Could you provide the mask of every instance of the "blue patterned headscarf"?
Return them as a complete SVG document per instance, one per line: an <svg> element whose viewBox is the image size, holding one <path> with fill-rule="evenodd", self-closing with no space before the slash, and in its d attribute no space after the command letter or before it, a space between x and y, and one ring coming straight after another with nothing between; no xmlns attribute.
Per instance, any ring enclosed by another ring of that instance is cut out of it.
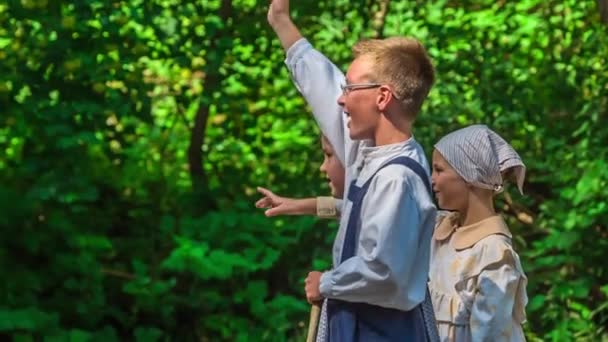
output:
<svg viewBox="0 0 608 342"><path fill-rule="evenodd" d="M498 193L503 191L503 173L508 170L512 171L519 191L523 194L523 185L525 177L525 166L517 152L499 135L484 125L473 125L455 131L443 137L434 147L465 181L477 187L493 190Z"/></svg>

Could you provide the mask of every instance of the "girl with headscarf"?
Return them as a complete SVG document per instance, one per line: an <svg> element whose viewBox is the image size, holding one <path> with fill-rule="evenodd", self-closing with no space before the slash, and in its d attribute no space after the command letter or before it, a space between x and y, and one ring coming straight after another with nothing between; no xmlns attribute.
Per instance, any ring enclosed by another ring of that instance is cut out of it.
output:
<svg viewBox="0 0 608 342"><path fill-rule="evenodd" d="M474 125L453 132L445 136L434 146L432 182L439 208L450 211L447 215L439 215L436 229L432 240L430 278L429 286L441 341L525 341L522 324L525 320L526 290L527 279L522 268L518 254L513 249L510 231L502 217L496 213L493 203L494 195L503 191L504 181L513 179L521 193L525 174L525 167L518 154L504 139L484 125Z"/></svg>

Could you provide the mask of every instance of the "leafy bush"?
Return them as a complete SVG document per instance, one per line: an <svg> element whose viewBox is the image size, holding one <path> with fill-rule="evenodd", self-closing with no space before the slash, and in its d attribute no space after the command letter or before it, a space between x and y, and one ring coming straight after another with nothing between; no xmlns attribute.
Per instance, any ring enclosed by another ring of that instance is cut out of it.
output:
<svg viewBox="0 0 608 342"><path fill-rule="evenodd" d="M303 279L309 269L327 269L336 224L304 218L269 219L253 207L257 185L266 185L280 193L307 196L328 192L317 172L321 157L318 133L282 62L285 57L265 20L267 2L229 1L134 0L129 2L79 1L68 3L27 0L0 3L0 220L2 245L0 249L0 334L18 341L98 341L129 340L268 341L299 340L305 333L308 307L302 296ZM349 46L360 38L401 34L416 36L426 44L436 64L438 81L417 123L416 136L431 154L432 144L449 131L471 123L487 123L511 141L529 166L525 197L510 192L499 199L499 208L508 218L530 279L527 333L529 340L596 340L606 338L608 284L605 265L608 212L607 122L608 76L608 36L594 1L567 0L558 4L539 0L503 1L323 1L294 2L294 18L314 44L344 68L350 60Z"/></svg>

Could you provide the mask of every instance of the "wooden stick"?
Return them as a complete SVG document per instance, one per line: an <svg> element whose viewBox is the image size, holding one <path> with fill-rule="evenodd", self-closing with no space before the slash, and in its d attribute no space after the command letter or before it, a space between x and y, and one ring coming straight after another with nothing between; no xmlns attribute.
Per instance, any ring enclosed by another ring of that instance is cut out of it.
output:
<svg viewBox="0 0 608 342"><path fill-rule="evenodd" d="M320 303L316 303L311 306L309 322L306 342L313 342L316 340L316 336L319 319L321 308Z"/></svg>

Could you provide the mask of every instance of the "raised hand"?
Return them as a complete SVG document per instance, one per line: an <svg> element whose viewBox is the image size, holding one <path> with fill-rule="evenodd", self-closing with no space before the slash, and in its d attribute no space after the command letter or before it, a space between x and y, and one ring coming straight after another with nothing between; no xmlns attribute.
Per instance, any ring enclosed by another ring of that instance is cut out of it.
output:
<svg viewBox="0 0 608 342"><path fill-rule="evenodd" d="M295 43L302 38L302 36L297 27L292 21L290 15L289 0L271 0L268 11L267 18L270 25L277 35L285 52Z"/></svg>
<svg viewBox="0 0 608 342"><path fill-rule="evenodd" d="M271 0L267 16L267 19L270 25L273 26L280 23L281 21L290 19L289 4L289 0Z"/></svg>

